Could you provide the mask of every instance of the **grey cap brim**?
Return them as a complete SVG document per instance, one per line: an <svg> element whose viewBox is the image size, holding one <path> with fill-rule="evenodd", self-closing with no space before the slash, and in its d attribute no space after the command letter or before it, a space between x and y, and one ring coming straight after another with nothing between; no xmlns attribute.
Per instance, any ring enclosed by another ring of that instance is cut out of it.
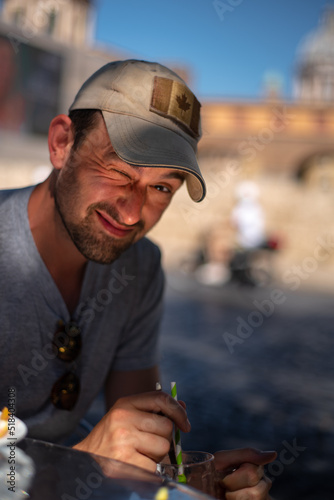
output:
<svg viewBox="0 0 334 500"><path fill-rule="evenodd" d="M124 161L130 164L141 166L174 168L185 173L186 175L187 188L190 196L194 201L199 202L205 197L206 189L205 183L199 168L194 150L190 143L180 135L166 128L134 116L130 116L125 114L111 113L106 111L102 111L105 122L112 145L118 156Z"/></svg>

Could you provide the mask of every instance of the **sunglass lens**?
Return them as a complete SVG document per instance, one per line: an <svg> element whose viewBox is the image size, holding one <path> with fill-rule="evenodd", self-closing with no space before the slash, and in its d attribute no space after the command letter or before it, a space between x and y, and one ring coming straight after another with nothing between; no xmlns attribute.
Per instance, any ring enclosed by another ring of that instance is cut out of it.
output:
<svg viewBox="0 0 334 500"><path fill-rule="evenodd" d="M77 401L79 395L80 389L80 382L77 376L70 372L68 372L56 381L52 389L51 394L51 398L52 402L57 408L67 410L69 411L73 409Z"/></svg>
<svg viewBox="0 0 334 500"><path fill-rule="evenodd" d="M80 352L82 343L81 340L81 333L79 328L73 323L69 323L65 326L61 323L59 327L54 336L53 345L58 357L63 361L70 362L77 358Z"/></svg>

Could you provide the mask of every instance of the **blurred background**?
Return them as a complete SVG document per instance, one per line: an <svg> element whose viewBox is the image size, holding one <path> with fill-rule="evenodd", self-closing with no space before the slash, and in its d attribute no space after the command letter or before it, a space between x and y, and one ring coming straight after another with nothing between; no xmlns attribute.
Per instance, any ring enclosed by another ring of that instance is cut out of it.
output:
<svg viewBox="0 0 334 500"><path fill-rule="evenodd" d="M176 268L205 245L208 259L223 264L236 244L236 225L230 222L233 209L240 200L238 190L244 181L256 183L257 203L261 206L265 234L279 243L280 251L275 254L275 276L294 286L299 279L304 286L332 287L330 271L333 264L333 254L311 266L317 238L330 238L333 203L334 175L334 157L332 139L334 128L334 5L321 0L297 0L290 2L227 0L170 2L166 3L125 1L33 0L28 3L17 0L1 0L0 5L1 62L0 113L0 184L2 188L25 185L43 179L50 169L45 139L50 121L56 113L66 112L78 88L91 73L107 61L131 57L159 61L172 67L185 78L202 103L203 136L199 148L199 161L207 182L208 194L205 201L197 205L189 200L185 188L179 192L173 204L151 236L161 245L166 266ZM289 267L303 263L307 259L299 277Z"/></svg>
<svg viewBox="0 0 334 500"><path fill-rule="evenodd" d="M162 376L167 384L171 377L178 381L182 398L187 401L194 429L187 447L218 448L248 445L278 449L282 455L270 470L275 498L332 499L331 466L334 456L334 391L332 354L334 234L332 225L334 204L334 2L319 0L220 0L185 0L178 2L83 0L0 0L0 188L20 187L43 180L50 171L46 138L49 122L56 113L66 113L81 83L105 62L127 58L154 60L171 67L185 79L202 104L202 138L197 155L207 184L207 197L200 205L191 202L184 186L150 237L161 246L167 278L166 309L162 332Z"/></svg>

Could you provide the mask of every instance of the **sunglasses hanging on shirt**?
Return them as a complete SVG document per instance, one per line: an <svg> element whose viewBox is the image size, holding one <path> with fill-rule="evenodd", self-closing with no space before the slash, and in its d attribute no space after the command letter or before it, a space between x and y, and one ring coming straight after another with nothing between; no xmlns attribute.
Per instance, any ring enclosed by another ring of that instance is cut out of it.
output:
<svg viewBox="0 0 334 500"><path fill-rule="evenodd" d="M59 359L67 363L71 363L77 359L81 351L82 342L80 329L73 320L66 324L63 321L59 320L55 334L52 342L54 351ZM51 392L51 400L56 408L70 411L73 409L78 399L80 391L80 381L76 374L69 370L54 383Z"/></svg>

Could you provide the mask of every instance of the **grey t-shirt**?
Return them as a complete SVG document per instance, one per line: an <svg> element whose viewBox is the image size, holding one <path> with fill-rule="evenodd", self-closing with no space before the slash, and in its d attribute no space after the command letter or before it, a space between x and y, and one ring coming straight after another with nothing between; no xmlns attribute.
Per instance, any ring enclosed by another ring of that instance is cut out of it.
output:
<svg viewBox="0 0 334 500"><path fill-rule="evenodd" d="M88 261L78 306L71 318L61 295L37 250L30 230L27 212L27 205L33 186L17 190L0 191L0 372L1 376L0 393L0 406L7 405L10 387L16 387L16 415L28 424L29 437L57 442L71 433L101 389L110 370L133 370L149 368L157 363L158 330L161 316L163 288L163 275L160 263L160 250L151 242L145 238L136 243L111 265L103 265ZM72 365L56 358L51 345L58 320L66 322L73 320L80 326L82 337L82 349L80 355ZM81 386L80 397L74 409L70 411L56 409L50 399L51 389L56 380L70 369L74 369L80 380Z"/></svg>

